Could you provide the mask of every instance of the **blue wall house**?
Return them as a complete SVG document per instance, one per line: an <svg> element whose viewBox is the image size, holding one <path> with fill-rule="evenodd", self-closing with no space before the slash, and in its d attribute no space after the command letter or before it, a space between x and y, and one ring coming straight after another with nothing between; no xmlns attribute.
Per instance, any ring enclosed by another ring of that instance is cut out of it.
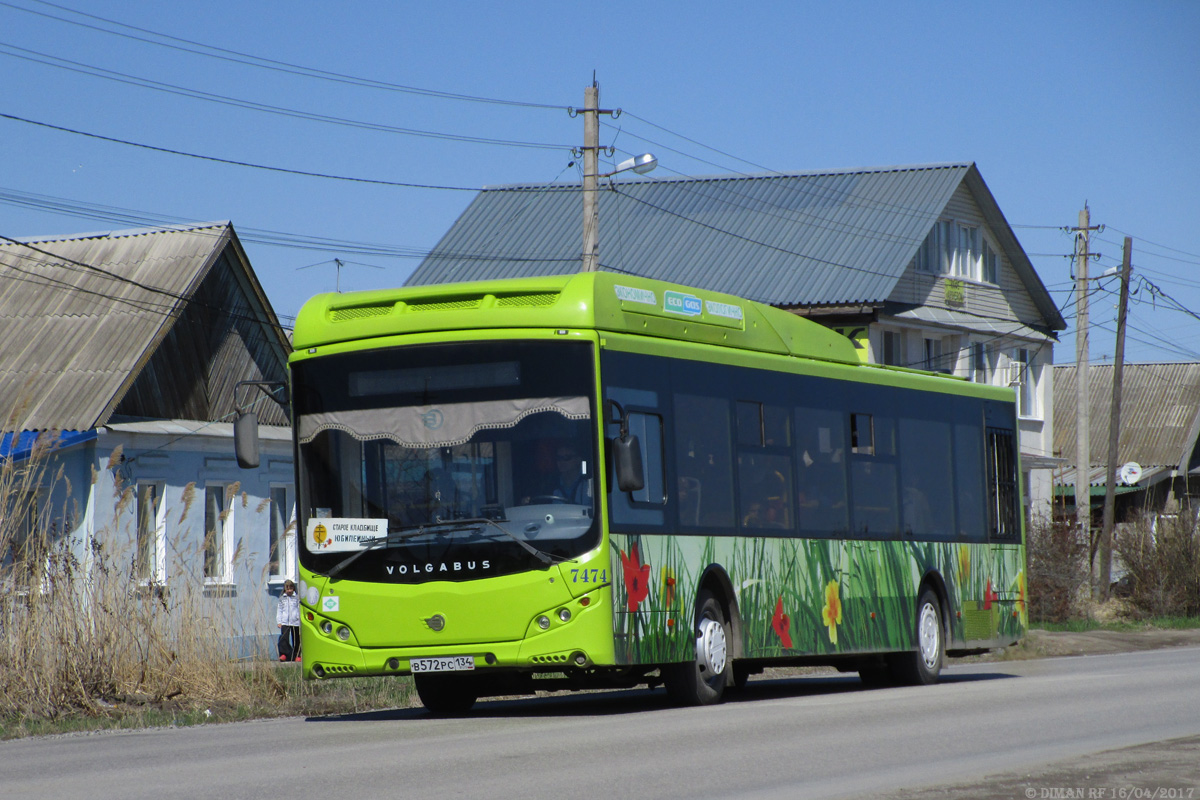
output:
<svg viewBox="0 0 1200 800"><path fill-rule="evenodd" d="M621 175L603 183L599 192L599 268L724 292L774 305L840 330L855 342L864 361L945 371L974 380L1013 387L1018 394L1025 485L1033 514L1049 514L1052 493L1053 441L1049 369L1058 332L1067 326L973 162L788 173L645 179ZM581 185L556 183L485 187L412 274L408 285L578 272L582 248Z"/></svg>
<svg viewBox="0 0 1200 800"><path fill-rule="evenodd" d="M95 568L96 546L149 592L169 593L187 586L208 599L214 626L227 631L241 652L266 648L275 629L274 600L285 577L294 577L293 457L285 410L261 392L243 389L236 400L260 413L263 456L259 470L239 470L233 454L234 385L241 380L284 381L290 347L230 222L13 241L0 245L0 343L0 455L12 466L0 531L0 563L10 567L29 553L27 543L39 532L68 540L86 568Z"/></svg>

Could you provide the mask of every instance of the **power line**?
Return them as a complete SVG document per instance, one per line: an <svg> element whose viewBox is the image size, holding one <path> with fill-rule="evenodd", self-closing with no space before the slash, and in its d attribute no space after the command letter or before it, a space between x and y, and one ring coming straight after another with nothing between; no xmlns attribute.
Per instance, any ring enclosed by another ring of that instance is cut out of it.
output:
<svg viewBox="0 0 1200 800"><path fill-rule="evenodd" d="M350 182L408 188L479 192L477 187L425 184L356 177L352 177L258 164L213 156L198 154L130 141L20 117L15 115L0 112L0 117L11 120L58 131L137 148L230 165L286 174Z"/></svg>
<svg viewBox="0 0 1200 800"><path fill-rule="evenodd" d="M561 104L549 104L464 94L399 84L324 70L248 54L142 28L80 11L44 0L30 0L42 5L129 30L168 40L164 42L111 30L4 2L0 4L15 10L107 34L206 57L279 72L340 83L442 99L542 109L561 110L566 107ZM175 42L193 46L185 47L168 43Z"/></svg>
<svg viewBox="0 0 1200 800"><path fill-rule="evenodd" d="M177 225L192 226L203 225L205 221L98 204L92 204L52 196L21 192L0 186L0 204L33 209L63 215L139 227L159 227ZM389 258L422 259L430 254L429 249L408 246L337 239L251 227L237 227L239 238L242 242L294 249ZM533 255L507 255L503 257L488 253L465 251L441 251L445 256L476 260L515 260L528 263L565 263L578 258L541 257ZM194 234L219 237L219 233L210 233L197 229Z"/></svg>
<svg viewBox="0 0 1200 800"><path fill-rule="evenodd" d="M1123 235L1137 239L1139 244L1147 244L1167 250L1200 259L1200 254L1190 252L1181 250L1153 242L1113 227L1113 230ZM1187 262L1190 263L1200 263L1200 262Z"/></svg>
<svg viewBox="0 0 1200 800"><path fill-rule="evenodd" d="M479 137L401 127L310 112L212 93L110 70L30 50L6 43L0 43L0 47L22 52L16 53L0 51L3 55L116 82L199 100L277 115L380 132L466 143L537 149L567 150L571 145Z"/></svg>

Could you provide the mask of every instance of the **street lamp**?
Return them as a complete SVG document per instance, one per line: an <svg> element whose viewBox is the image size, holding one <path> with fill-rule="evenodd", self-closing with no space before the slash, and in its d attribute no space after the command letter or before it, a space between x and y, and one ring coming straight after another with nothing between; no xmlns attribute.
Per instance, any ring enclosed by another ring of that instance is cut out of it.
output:
<svg viewBox="0 0 1200 800"><path fill-rule="evenodd" d="M582 149L584 163L583 186L583 244L581 272L595 272L599 267L598 251L599 247L598 224L597 179L613 176L621 172L632 171L638 174L645 174L657 167L657 158L650 154L642 154L621 162L614 171L602 174L598 173L599 141L599 131L598 118L600 114L608 114L617 117L621 110L605 110L598 107L599 86L594 80L593 85L585 89L585 105L581 112L584 116L585 128L585 143Z"/></svg>

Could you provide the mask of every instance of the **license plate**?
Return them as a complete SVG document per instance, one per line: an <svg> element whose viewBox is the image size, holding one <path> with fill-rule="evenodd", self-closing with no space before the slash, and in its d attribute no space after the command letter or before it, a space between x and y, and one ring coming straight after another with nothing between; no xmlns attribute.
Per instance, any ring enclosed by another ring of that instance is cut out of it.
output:
<svg viewBox="0 0 1200 800"><path fill-rule="evenodd" d="M451 657L437 657L413 658L410 662L410 668L412 673L459 671L466 671L475 670L474 656L453 656Z"/></svg>

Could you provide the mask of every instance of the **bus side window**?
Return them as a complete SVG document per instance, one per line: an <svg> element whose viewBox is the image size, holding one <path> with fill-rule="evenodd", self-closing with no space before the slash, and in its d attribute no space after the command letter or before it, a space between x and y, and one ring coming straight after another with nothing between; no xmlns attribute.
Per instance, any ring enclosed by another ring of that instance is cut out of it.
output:
<svg viewBox="0 0 1200 800"><path fill-rule="evenodd" d="M665 489L665 469L663 429L662 416L637 411L628 413L630 435L638 437L641 447L645 481L642 489L631 493L635 502L659 505L667 503L667 497Z"/></svg>
<svg viewBox="0 0 1200 800"><path fill-rule="evenodd" d="M657 408L659 395L655 391L609 387L605 398L617 401L627 413L628 433L639 441L645 478L643 488L634 492L621 492L616 485L616 478L610 463L607 477L610 518L614 526L660 527L665 524L666 491L663 419L660 414L638 409ZM610 440L620 434L620 420L608 419L605 425L605 436Z"/></svg>
<svg viewBox="0 0 1200 800"><path fill-rule="evenodd" d="M846 457L847 448L845 430L840 413L834 410L803 407L796 409L796 421L799 480L798 513L800 528L805 533L829 535L837 534L845 535L849 528L847 498Z"/></svg>
<svg viewBox="0 0 1200 800"><path fill-rule="evenodd" d="M679 393L674 398L674 434L679 522L680 526L716 529L727 532L733 529L735 521L734 513L731 434L732 430L731 405L726 398Z"/></svg>

